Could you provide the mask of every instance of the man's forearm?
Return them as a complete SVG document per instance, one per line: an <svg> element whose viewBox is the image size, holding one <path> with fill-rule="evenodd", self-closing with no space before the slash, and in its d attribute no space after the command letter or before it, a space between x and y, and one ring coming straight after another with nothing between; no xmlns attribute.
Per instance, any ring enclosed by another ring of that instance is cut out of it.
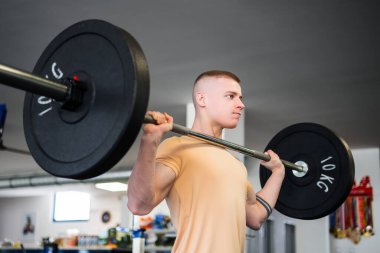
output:
<svg viewBox="0 0 380 253"><path fill-rule="evenodd" d="M277 171L272 173L272 174L268 179L265 185L264 186L257 194L258 195L263 199L273 208L275 206L282 184L285 175L285 171Z"/></svg>
<svg viewBox="0 0 380 253"><path fill-rule="evenodd" d="M132 212L148 212L153 207L155 200L155 158L159 141L155 138L150 137L152 136L142 136L138 155L133 169L130 177L128 181L128 188L127 192L128 200L128 206Z"/></svg>

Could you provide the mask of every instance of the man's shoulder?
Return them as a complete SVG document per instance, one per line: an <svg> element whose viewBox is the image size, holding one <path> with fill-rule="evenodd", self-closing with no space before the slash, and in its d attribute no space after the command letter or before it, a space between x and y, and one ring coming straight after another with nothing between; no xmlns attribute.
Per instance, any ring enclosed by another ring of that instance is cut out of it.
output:
<svg viewBox="0 0 380 253"><path fill-rule="evenodd" d="M186 136L173 136L167 138L160 143L159 148L161 150L170 150L173 152L177 152L181 150L184 150L188 148L193 146L194 142L196 142L193 138Z"/></svg>
<svg viewBox="0 0 380 253"><path fill-rule="evenodd" d="M180 142L180 137L176 136L171 136L173 137L169 137L163 140L160 145L172 145L179 144Z"/></svg>
<svg viewBox="0 0 380 253"><path fill-rule="evenodd" d="M195 139L185 135L182 136L175 136L169 137L162 141L161 143L164 144L170 144L175 145L186 144L196 142L200 142L195 140Z"/></svg>

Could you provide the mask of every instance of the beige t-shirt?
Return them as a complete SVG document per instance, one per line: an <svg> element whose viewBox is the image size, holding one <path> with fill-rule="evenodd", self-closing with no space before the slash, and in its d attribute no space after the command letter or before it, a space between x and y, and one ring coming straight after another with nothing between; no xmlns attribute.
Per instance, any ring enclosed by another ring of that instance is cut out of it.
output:
<svg viewBox="0 0 380 253"><path fill-rule="evenodd" d="M247 193L247 171L243 164L224 148L203 142L186 136L168 138L160 144L157 154L156 160L172 169L176 175L176 180L166 199L170 210L172 220L177 232L177 237L172 252L183 253L233 253L244 252L244 245L246 229L246 215L245 208Z"/></svg>

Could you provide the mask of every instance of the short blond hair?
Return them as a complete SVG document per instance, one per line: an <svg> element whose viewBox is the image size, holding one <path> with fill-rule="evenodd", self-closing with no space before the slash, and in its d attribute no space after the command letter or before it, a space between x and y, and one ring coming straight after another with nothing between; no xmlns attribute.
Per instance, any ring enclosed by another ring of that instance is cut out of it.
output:
<svg viewBox="0 0 380 253"><path fill-rule="evenodd" d="M210 70L205 72L204 72L199 75L196 79L194 83L195 84L201 79L205 77L225 77L230 78L233 80L234 80L240 84L240 79L236 75L231 72L222 70Z"/></svg>

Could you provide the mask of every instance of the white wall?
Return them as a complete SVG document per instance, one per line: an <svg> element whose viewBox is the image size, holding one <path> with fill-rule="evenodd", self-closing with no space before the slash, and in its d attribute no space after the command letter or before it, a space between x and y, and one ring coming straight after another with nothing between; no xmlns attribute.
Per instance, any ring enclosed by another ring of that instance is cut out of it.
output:
<svg viewBox="0 0 380 253"><path fill-rule="evenodd" d="M98 235L103 231L120 224L121 218L122 202L119 194L110 193L91 195L91 203L90 220L87 222L61 222L57 223L52 221L53 204L54 198L53 193L46 195L31 197L0 198L0 240L7 238L13 241L21 241L27 245L35 245L39 243L42 237L49 237L66 236L69 229L78 229L81 234L94 235ZM23 238L22 229L25 224L25 215L32 212L35 216L35 233L34 238ZM101 216L104 211L109 211L111 214L111 221L105 224L101 220Z"/></svg>

